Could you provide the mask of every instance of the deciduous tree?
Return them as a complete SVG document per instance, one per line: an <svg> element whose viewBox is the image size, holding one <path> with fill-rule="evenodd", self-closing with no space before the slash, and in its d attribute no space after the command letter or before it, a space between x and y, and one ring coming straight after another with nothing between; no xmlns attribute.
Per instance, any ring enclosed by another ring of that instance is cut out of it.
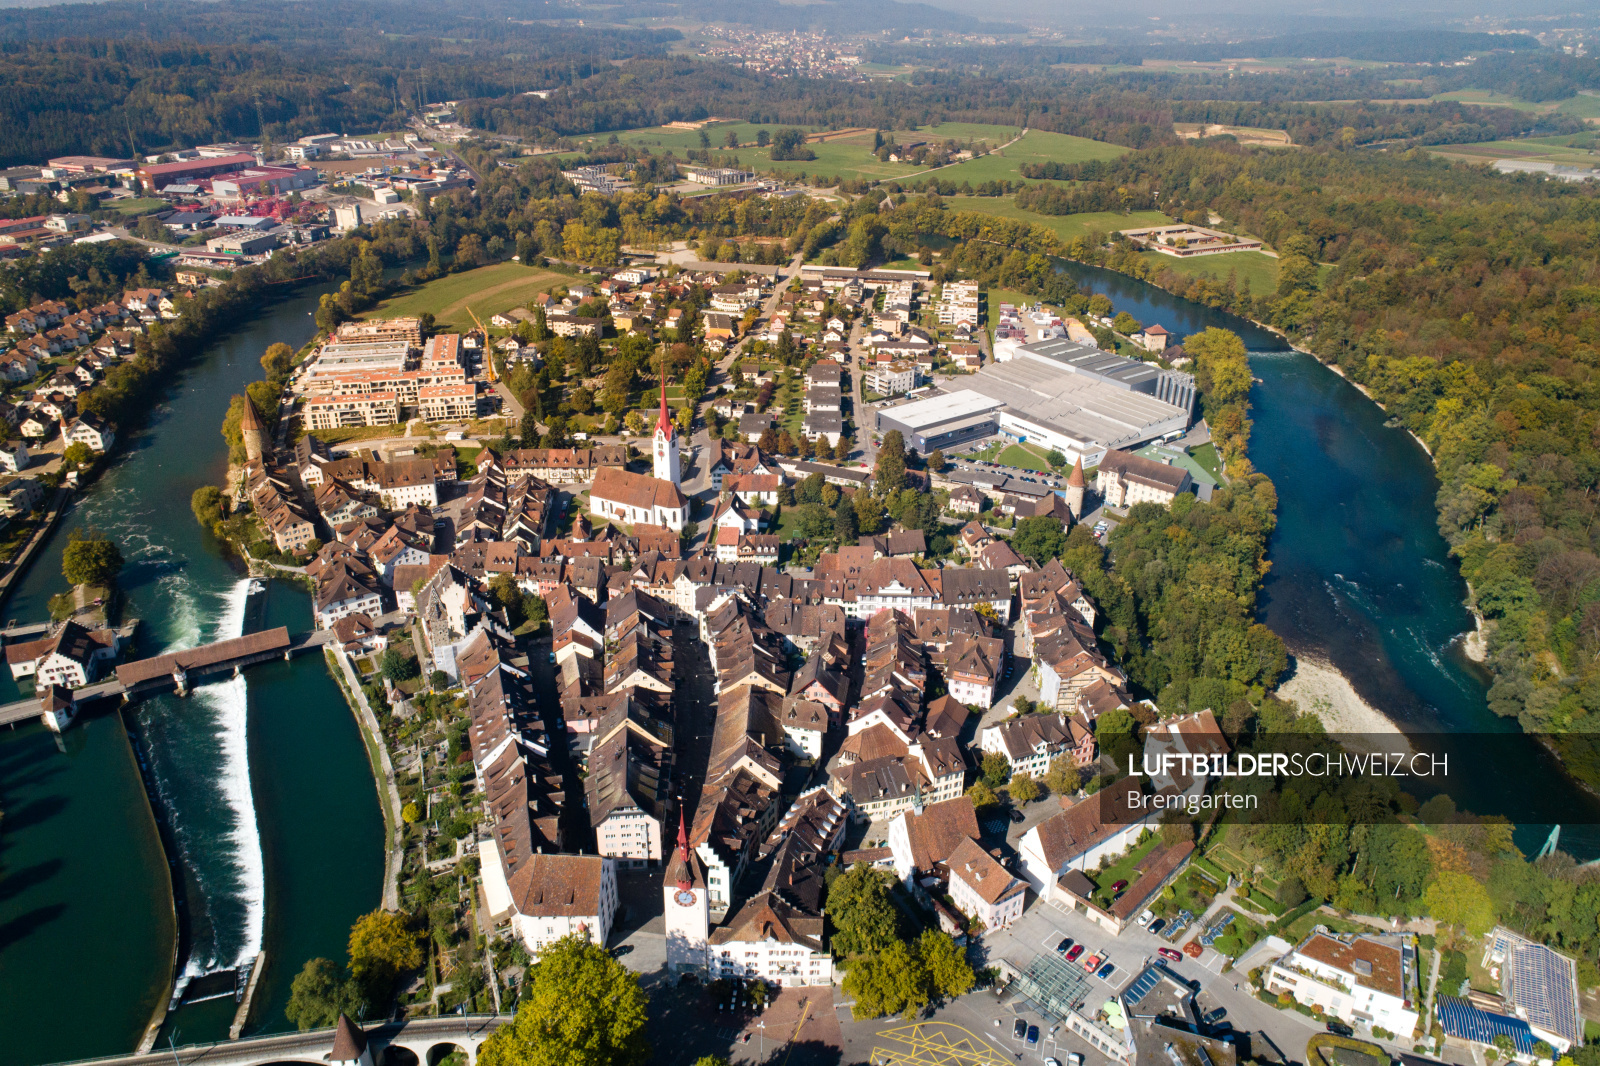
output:
<svg viewBox="0 0 1600 1066"><path fill-rule="evenodd" d="M485 1066L640 1066L649 1061L651 1050L645 1034L647 998L633 973L589 940L572 935L546 948L528 974L526 987L513 1022L496 1031L483 1045L478 1059Z"/></svg>

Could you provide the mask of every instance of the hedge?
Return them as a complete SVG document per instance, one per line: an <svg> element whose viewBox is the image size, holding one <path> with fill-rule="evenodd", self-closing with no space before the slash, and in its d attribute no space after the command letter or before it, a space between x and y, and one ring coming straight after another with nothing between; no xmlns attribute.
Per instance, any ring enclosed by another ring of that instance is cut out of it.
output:
<svg viewBox="0 0 1600 1066"><path fill-rule="evenodd" d="M1312 897L1280 917L1269 926L1269 932L1276 934L1286 932L1294 922L1322 906L1324 902L1321 898Z"/></svg>

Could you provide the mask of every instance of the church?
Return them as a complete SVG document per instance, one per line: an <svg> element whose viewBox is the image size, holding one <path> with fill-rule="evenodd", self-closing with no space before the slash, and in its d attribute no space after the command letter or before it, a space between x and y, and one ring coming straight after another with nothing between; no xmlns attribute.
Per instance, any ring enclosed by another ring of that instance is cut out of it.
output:
<svg viewBox="0 0 1600 1066"><path fill-rule="evenodd" d="M589 514L617 524L627 525L650 524L681 532L689 518L689 501L681 489L681 455L679 439L672 422L667 404L664 378L661 389L660 412L653 434L653 476L635 474L619 468L603 467L597 471L590 493Z"/></svg>

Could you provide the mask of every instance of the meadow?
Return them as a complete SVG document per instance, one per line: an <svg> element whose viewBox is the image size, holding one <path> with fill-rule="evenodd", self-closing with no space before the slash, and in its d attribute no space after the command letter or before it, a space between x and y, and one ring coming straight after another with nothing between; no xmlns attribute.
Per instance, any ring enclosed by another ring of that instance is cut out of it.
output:
<svg viewBox="0 0 1600 1066"><path fill-rule="evenodd" d="M1168 224L1170 218L1158 211L1136 211L1125 214L1118 212L1089 212L1060 216L1044 215L1017 206L1014 196L992 197L962 197L949 199L949 210L991 215L1038 224L1051 230L1065 242L1094 230L1108 234L1124 229Z"/></svg>
<svg viewBox="0 0 1600 1066"><path fill-rule="evenodd" d="M474 328L468 307L486 323L492 315L524 305L536 295L558 284L576 280L555 272L527 267L515 262L503 262L439 278L384 301L365 317L388 317L420 315L425 312L433 314L439 326L464 331Z"/></svg>
<svg viewBox="0 0 1600 1066"><path fill-rule="evenodd" d="M874 133L867 131L805 146L817 155L814 160L771 161L770 149L754 147L755 136L762 128L774 134L781 126L761 126L745 122L710 123L704 129L714 151L737 159L740 164L757 170L799 177L800 173L880 181L915 181L928 176L978 183L996 179L1023 180L1018 169L1022 163L1047 161L1070 162L1116 158L1129 149L1079 137L1033 130L1001 154L992 154L935 170L906 163L881 162L872 155ZM916 140L985 143L992 149L1011 141L1021 132L1020 128L972 123L949 122L909 131L886 131L898 144ZM659 151L672 150L681 156L686 150L700 148L700 131L655 127L617 132L618 142ZM733 149L722 147L730 130L738 137L741 147ZM610 137L589 138L587 143L602 144Z"/></svg>

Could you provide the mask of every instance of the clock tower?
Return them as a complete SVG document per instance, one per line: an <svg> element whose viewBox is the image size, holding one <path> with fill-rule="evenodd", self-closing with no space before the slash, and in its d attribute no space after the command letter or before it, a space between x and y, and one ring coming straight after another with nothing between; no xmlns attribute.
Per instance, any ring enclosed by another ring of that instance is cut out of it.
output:
<svg viewBox="0 0 1600 1066"><path fill-rule="evenodd" d="M682 475L679 439L672 421L665 393L665 374L663 370L661 385L660 408L659 416L653 432L653 453L654 477L681 487Z"/></svg>
<svg viewBox="0 0 1600 1066"><path fill-rule="evenodd" d="M667 962L669 971L705 973L708 964L709 898L700 861L690 847L684 813L680 805L680 826L676 848L664 871L663 886Z"/></svg>

